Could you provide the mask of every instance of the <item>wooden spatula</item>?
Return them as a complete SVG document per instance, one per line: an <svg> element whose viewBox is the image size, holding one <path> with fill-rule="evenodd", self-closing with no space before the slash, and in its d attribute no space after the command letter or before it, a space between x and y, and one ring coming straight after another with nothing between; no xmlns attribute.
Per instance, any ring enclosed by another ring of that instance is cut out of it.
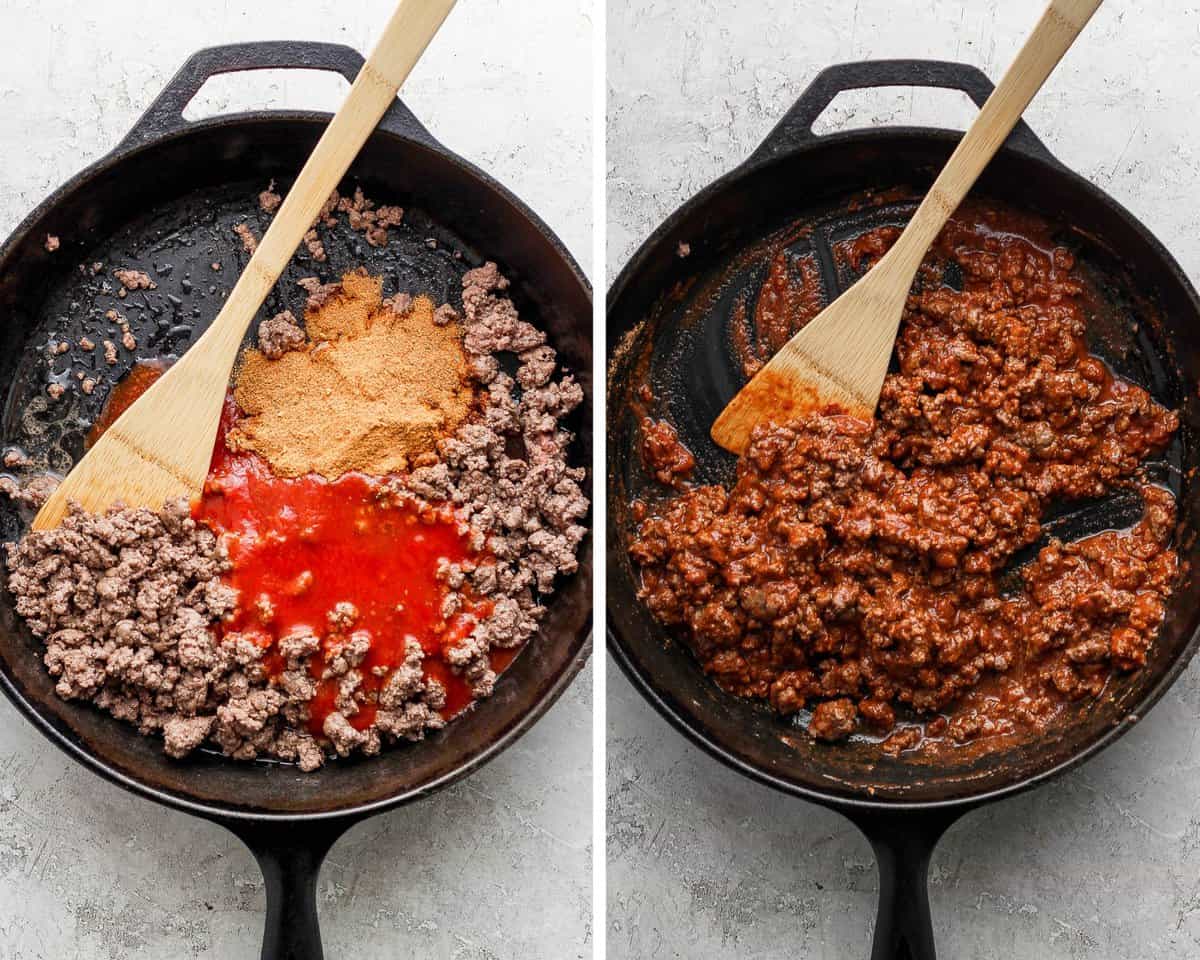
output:
<svg viewBox="0 0 1200 960"><path fill-rule="evenodd" d="M1033 32L963 138L894 246L871 270L789 340L725 407L710 429L713 439L723 448L741 454L754 427L764 421L786 422L808 410L834 406L863 418L873 417L910 286L930 245L1016 124L1027 106L1103 0L1052 0Z"/></svg>
<svg viewBox="0 0 1200 960"><path fill-rule="evenodd" d="M126 410L81 459L35 517L33 529L57 527L72 500L89 511L100 512L119 501L130 507L161 508L168 499L199 494L206 478L231 371L246 330L325 203L396 96L398 90L453 7L455 0L401 0L374 50L357 77L347 97L318 142L220 312L206 332L148 391Z"/></svg>

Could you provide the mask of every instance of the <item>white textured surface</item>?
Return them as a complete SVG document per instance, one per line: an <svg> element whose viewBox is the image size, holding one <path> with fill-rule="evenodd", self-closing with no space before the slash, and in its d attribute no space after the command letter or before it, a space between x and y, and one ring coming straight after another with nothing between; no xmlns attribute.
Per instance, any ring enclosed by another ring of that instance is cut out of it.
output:
<svg viewBox="0 0 1200 960"><path fill-rule="evenodd" d="M941 957L980 960L1083 958L1185 958L1200 955L1200 669L1193 665L1144 723L1096 760L1050 786L970 815L950 831L933 859L931 894ZM648 707L614 668L609 671L609 955L616 960L804 957L808 960L866 956L875 909L876 868L865 840L840 816L749 783L690 746ZM1044 5L1043 0L851 0L612 0L609 6L609 278L656 225L681 203L748 155L820 68L832 63L866 58L923 57L971 61L997 79ZM1196 3L1129 0L1107 3L1027 114L1032 125L1061 159L1123 202L1163 240L1196 281L1200 280L1200 205L1195 201L1200 158L1195 96L1200 86L1200 19ZM965 125L972 113L955 93L886 91L838 99L819 130L881 122Z"/></svg>
<svg viewBox="0 0 1200 960"><path fill-rule="evenodd" d="M590 955L590 684L588 670L527 737L477 775L426 802L379 816L355 828L333 849L320 880L320 910L328 958L390 958L407 955L452 960L563 960ZM258 870L241 844L223 830L131 797L72 764L2 701L0 705L0 959L48 958L257 958L264 898ZM324 39L366 50L393 6L393 0L273 2L183 0L165 3L6 0L0 7L0 110L0 233L6 233L54 187L115 144L189 53L205 45L255 39ZM590 245L590 0L544 0L522 3L463 0L410 80L404 99L441 141L495 175L540 213L587 268ZM333 109L345 84L322 76L276 72L204 93L201 110L279 106Z"/></svg>

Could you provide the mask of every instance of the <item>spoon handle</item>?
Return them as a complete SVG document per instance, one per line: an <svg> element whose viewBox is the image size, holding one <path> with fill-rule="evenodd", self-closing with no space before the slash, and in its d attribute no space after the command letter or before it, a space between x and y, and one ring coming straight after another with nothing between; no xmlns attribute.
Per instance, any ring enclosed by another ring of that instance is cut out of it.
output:
<svg viewBox="0 0 1200 960"><path fill-rule="evenodd" d="M1101 4L1103 0L1052 0L1030 36L962 139L889 254L897 270L909 269L914 274L930 245L1008 136L1030 102Z"/></svg>
<svg viewBox="0 0 1200 960"><path fill-rule="evenodd" d="M215 321L203 337L232 363L247 326L278 279L327 200L394 99L400 87L451 10L456 0L401 0L377 44L355 80L348 95L316 145Z"/></svg>

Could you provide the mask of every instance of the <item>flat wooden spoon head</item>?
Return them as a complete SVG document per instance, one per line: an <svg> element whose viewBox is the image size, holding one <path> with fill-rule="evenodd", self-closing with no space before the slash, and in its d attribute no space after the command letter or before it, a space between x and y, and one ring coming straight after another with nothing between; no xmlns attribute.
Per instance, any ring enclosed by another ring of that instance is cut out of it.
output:
<svg viewBox="0 0 1200 960"><path fill-rule="evenodd" d="M90 512L101 512L116 503L159 510L168 499L198 496L206 479L228 382L244 333L321 209L396 96L397 91L454 5L455 0L401 0L374 50L357 77L347 97L318 142L216 319L205 333L174 366L110 426L42 507L32 525L37 531L57 527L73 500Z"/></svg>
<svg viewBox="0 0 1200 960"><path fill-rule="evenodd" d="M727 405L711 427L711 437L722 447L740 455L748 444L752 430L763 421L786 422L808 411L832 409L870 419L874 414L908 293L917 270L931 243L1019 120L1021 114L1103 0L1052 0L1024 46L984 106L891 250L865 276L798 332Z"/></svg>
<svg viewBox="0 0 1200 960"><path fill-rule="evenodd" d="M756 425L769 421L784 423L812 411L840 412L869 419L873 416L912 278L911 272L896 279L897 266L903 274L908 265L891 258L890 252L879 264L791 338L733 398L712 425L711 436L722 448L742 454Z"/></svg>

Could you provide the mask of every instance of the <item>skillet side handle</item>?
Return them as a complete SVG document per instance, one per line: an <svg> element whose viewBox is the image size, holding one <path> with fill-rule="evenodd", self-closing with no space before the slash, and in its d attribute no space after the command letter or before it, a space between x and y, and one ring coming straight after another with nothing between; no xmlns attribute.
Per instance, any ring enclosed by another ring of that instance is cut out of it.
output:
<svg viewBox="0 0 1200 960"><path fill-rule="evenodd" d="M849 817L866 836L875 853L879 875L879 900L871 960L937 960L928 895L928 868L934 849L945 832L963 813L962 809L917 812L848 811Z"/></svg>
<svg viewBox="0 0 1200 960"><path fill-rule="evenodd" d="M225 821L224 825L237 835L255 856L264 877L266 896L266 913L261 955L261 960L324 960L324 956L317 913L316 888L320 868L328 851L352 822L343 820L310 821L302 824Z"/></svg>
<svg viewBox="0 0 1200 960"><path fill-rule="evenodd" d="M311 41L258 41L203 48L189 57L118 145L115 152L125 152L143 144L188 128L191 124L181 115L208 79L217 75L267 69L302 69L335 72L352 84L366 61L358 51L346 45ZM380 127L401 136L437 148L441 145L398 97L380 121Z"/></svg>
<svg viewBox="0 0 1200 960"><path fill-rule="evenodd" d="M939 88L957 90L967 95L977 106L982 107L994 89L994 84L981 70L969 64L947 61L898 59L858 61L832 65L818 74L746 162L755 165L789 153L820 138L813 130L813 125L840 93L854 90L889 87ZM1037 159L1059 166L1059 162L1025 121L1020 120L1006 141L1007 145Z"/></svg>

